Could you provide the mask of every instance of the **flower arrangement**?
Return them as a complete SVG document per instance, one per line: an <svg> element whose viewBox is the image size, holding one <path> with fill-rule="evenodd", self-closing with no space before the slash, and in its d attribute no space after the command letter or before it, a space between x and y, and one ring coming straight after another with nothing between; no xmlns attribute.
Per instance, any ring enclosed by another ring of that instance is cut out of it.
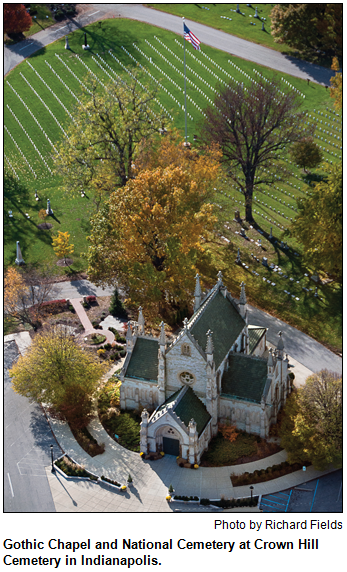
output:
<svg viewBox="0 0 347 572"><path fill-rule="evenodd" d="M160 454L162 457L166 455L165 454L162 450L160 453Z"/></svg>
<svg viewBox="0 0 347 572"><path fill-rule="evenodd" d="M166 498L167 501L170 501L171 499L171 495L167 495Z"/></svg>
<svg viewBox="0 0 347 572"><path fill-rule="evenodd" d="M198 464L194 464L194 469L198 469L199 467L199 465Z"/></svg>
<svg viewBox="0 0 347 572"><path fill-rule="evenodd" d="M126 484L125 486L124 484L121 488L122 491L126 490L127 488Z"/></svg>

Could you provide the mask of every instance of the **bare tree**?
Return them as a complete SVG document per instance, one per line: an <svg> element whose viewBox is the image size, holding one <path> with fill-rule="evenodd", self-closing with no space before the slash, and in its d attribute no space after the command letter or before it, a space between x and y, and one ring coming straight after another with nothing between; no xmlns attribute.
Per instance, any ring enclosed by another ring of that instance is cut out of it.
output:
<svg viewBox="0 0 347 572"><path fill-rule="evenodd" d="M245 207L246 221L253 222L252 207L253 193L257 185L273 183L278 177L280 165L278 161L286 146L301 139L304 135L308 136L313 133L315 126L311 124L303 128L305 112L300 112L301 101L300 97L296 92L284 93L282 84L275 77L271 82L262 78L257 82L247 83L247 88L242 84L219 85L218 91L213 106L208 107L205 111L206 116L201 128L202 140L208 143L213 141L220 144L223 152L223 160L229 164L229 176L243 192L245 199ZM275 174L273 166L273 162L277 162Z"/></svg>

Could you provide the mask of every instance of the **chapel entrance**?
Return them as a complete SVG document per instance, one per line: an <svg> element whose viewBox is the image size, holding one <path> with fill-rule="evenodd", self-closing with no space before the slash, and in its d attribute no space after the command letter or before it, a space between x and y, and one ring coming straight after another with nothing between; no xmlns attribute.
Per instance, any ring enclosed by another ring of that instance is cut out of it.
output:
<svg viewBox="0 0 347 572"><path fill-rule="evenodd" d="M179 454L179 441L180 440L166 437L163 437L163 450L165 454L174 455L177 457Z"/></svg>

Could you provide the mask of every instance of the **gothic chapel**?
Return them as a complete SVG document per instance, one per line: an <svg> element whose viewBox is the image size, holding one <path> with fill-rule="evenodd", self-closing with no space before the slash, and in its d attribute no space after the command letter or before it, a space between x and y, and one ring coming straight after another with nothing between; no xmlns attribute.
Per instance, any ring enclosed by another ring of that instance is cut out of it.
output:
<svg viewBox="0 0 347 572"><path fill-rule="evenodd" d="M211 438L218 433L218 422L236 425L238 429L264 437L268 436L270 425L276 422L278 413L291 389L288 373L288 357L283 354L284 344L280 333L277 348L274 352L266 348L266 328L248 324L245 284L241 283L241 294L238 303L229 293L223 283L220 271L217 284L202 297L199 275L196 276L194 314L189 320L185 318L183 328L173 341L167 343L163 321L159 339L145 335L144 320L141 307L139 311L138 322L131 327L129 322L127 333L127 356L120 376L122 381L120 392L121 408L131 410L143 408L141 426L141 450L145 453L160 451L185 458L191 463L199 463L202 453L207 449Z"/></svg>

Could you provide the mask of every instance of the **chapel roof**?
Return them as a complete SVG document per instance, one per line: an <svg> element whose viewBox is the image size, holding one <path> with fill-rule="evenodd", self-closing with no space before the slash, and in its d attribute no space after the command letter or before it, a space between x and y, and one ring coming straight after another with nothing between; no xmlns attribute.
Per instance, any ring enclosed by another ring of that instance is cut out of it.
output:
<svg viewBox="0 0 347 572"><path fill-rule="evenodd" d="M177 415L187 428L191 419L195 420L197 427L197 432L199 436L203 431L210 420L211 416L203 403L195 393L192 388L188 386L184 386L173 394L159 407L153 415L164 409L169 409Z"/></svg>
<svg viewBox="0 0 347 572"><path fill-rule="evenodd" d="M221 395L244 400L260 403L263 394L266 389L267 375L267 360L243 354L235 353L229 354L229 366L224 372L221 384Z"/></svg>
<svg viewBox="0 0 347 572"><path fill-rule="evenodd" d="M225 297L218 286L206 299L197 311L188 322L188 326L189 330L202 348L205 349L207 340L206 335L208 330L212 330L212 338L214 349L214 361L217 369L242 331L246 324L229 294Z"/></svg>
<svg viewBox="0 0 347 572"><path fill-rule="evenodd" d="M259 326L252 325L248 325L249 345L249 353L252 354L252 353L258 344L260 340L264 334L267 330L267 328Z"/></svg>
<svg viewBox="0 0 347 572"><path fill-rule="evenodd" d="M131 354L127 369L124 376L128 378L141 379L157 383L158 373L158 353L159 345L157 339L150 339L139 336L136 339L135 345Z"/></svg>

